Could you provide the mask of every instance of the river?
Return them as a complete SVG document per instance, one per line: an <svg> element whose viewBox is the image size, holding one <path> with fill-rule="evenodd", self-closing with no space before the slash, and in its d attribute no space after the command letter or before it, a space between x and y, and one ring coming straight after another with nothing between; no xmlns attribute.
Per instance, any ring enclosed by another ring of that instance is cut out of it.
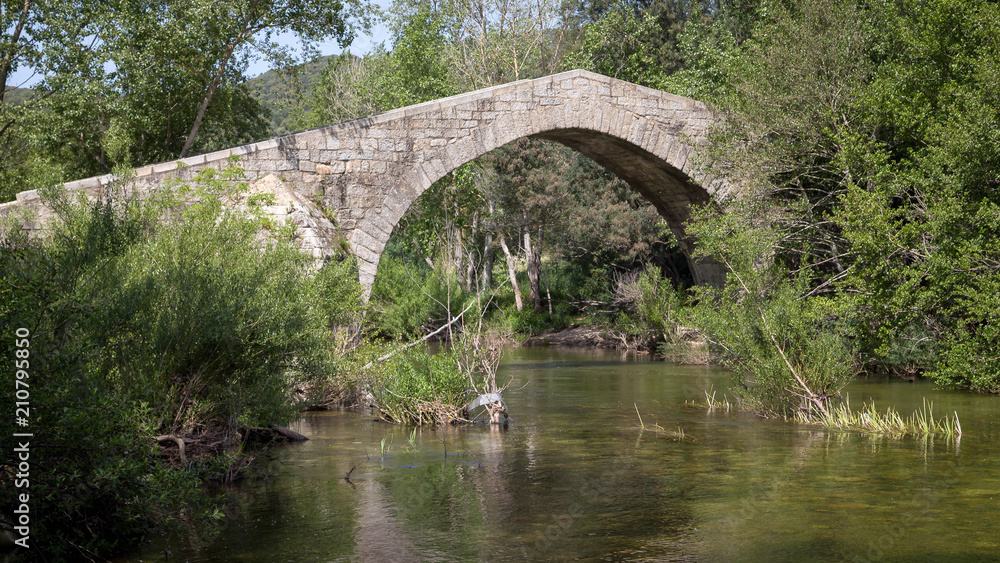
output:
<svg viewBox="0 0 1000 563"><path fill-rule="evenodd" d="M708 411L685 401L704 401L704 390L714 388L721 398L730 382L727 372L716 368L681 366L597 350L526 348L509 353L500 374L513 380L505 396L513 422L507 429L486 426L416 429L385 424L353 412L310 413L296 428L312 440L274 450L273 478L234 490L235 514L214 537L194 547L162 538L154 540L147 552L125 561L164 561L163 549L171 550L170 561L473 561L574 560L655 561L1000 561L1000 398L939 389L933 383L863 379L848 386L853 406L873 398L881 409L892 404L905 415L930 398L938 415L957 410L965 433L959 441L878 438L731 413ZM668 432L649 430L656 423Z"/></svg>

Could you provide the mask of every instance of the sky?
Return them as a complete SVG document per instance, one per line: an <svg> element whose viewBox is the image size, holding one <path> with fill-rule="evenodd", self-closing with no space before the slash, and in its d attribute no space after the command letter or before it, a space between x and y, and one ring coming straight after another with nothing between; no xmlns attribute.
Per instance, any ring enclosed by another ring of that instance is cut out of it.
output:
<svg viewBox="0 0 1000 563"><path fill-rule="evenodd" d="M368 53L378 44L382 42L389 43L389 32L384 25L373 26L372 32L367 35L359 34L347 50L356 55L363 55ZM29 87L39 82L43 77L29 68L18 70L8 78L8 86ZM271 67L269 62L265 60L259 60L251 63L246 73L247 78L253 78L268 71ZM320 43L319 48L322 55L341 54L344 50L334 41ZM294 35L287 34L278 37L277 42L286 45L295 45ZM390 0L374 0L373 3L387 8Z"/></svg>

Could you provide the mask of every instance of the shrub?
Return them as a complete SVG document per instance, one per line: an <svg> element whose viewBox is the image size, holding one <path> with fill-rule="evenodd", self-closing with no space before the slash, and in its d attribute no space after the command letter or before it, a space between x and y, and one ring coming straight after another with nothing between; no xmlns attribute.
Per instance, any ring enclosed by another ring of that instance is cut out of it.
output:
<svg viewBox="0 0 1000 563"><path fill-rule="evenodd" d="M471 383L466 374L461 371L453 352L447 350L432 354L426 342L396 354L382 362L375 363L367 374L370 390L375 401L375 406L381 417L391 422L419 425L428 424L445 424L465 418L464 406L470 398Z"/></svg>
<svg viewBox="0 0 1000 563"><path fill-rule="evenodd" d="M326 376L331 369L330 330L356 304L357 282L348 283L344 265L329 265L315 276L312 259L296 250L288 238L260 240L261 218L229 205L243 193L235 169L218 176L205 173L193 188L198 203L183 203L184 185L142 199L113 190L94 203L58 197L48 201L58 215L46 237L31 239L16 231L4 232L0 247L0 331L9 336L20 326L30 330L31 428L36 430L31 449L31 471L32 558L52 561L106 558L135 544L149 528L173 523L194 526L219 515L217 503L200 490L207 475L194 466L174 467L161 460L153 435L180 432L212 419L230 427L286 422L297 414L292 392L301 381ZM3 451L11 451L12 419L1 425ZM1 339L5 357L13 357L13 339ZM2 498L4 516L12 513L13 495ZM4 404L13 404L11 385L0 391ZM11 459L3 459L0 474L12 471Z"/></svg>
<svg viewBox="0 0 1000 563"><path fill-rule="evenodd" d="M700 252L722 262L729 270L724 288L697 287L698 305L692 313L692 322L706 333L721 355L723 363L733 371L738 397L743 407L766 416L790 416L799 412L826 414L829 399L837 395L855 374L855 355L842 327L851 310L851 301L847 296L829 297L809 296L809 269L804 267L797 276L773 259L780 232L757 223L758 219L745 208L731 208L726 215L702 208L690 229L699 238Z"/></svg>
<svg viewBox="0 0 1000 563"><path fill-rule="evenodd" d="M422 264L409 262L389 253L382 258L372 291L370 329L374 335L392 339L401 339L420 335L447 322L449 314L454 315L462 310L462 304L470 297L455 280L453 276L434 270Z"/></svg>

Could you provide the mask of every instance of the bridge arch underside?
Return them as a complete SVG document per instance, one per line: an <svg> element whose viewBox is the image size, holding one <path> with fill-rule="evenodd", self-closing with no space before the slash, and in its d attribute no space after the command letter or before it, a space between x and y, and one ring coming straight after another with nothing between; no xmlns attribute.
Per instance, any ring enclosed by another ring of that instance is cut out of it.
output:
<svg viewBox="0 0 1000 563"><path fill-rule="evenodd" d="M717 263L690 260L692 248L682 229L693 205L728 196L731 187L697 167L696 150L705 141L714 116L701 102L580 70L547 77L506 84L331 127L327 134L344 140L347 135L361 139L379 136L378 147L395 147L395 152L376 153L370 158L383 159L383 172L376 175L349 171L323 195L326 206L337 208L340 227L350 231L348 238L359 262L360 282L369 289L373 283L380 258L393 229L410 205L436 181L463 164L521 138L535 137L560 143L582 153L620 177L651 202L668 223L688 258L696 283L720 284L726 273ZM400 139L395 145L381 139Z"/></svg>
<svg viewBox="0 0 1000 563"><path fill-rule="evenodd" d="M684 233L683 224L687 219L692 205L709 202L709 194L680 171L656 156L627 142L609 135L581 129L566 129L550 131L533 136L562 144L585 155L613 173L646 198L666 221L680 244L681 249L690 261L690 247Z"/></svg>
<svg viewBox="0 0 1000 563"><path fill-rule="evenodd" d="M662 158L628 141L603 132L578 127L555 129L524 136L559 143L585 155L616 175L649 201L666 221L676 238L697 284L722 284L726 271L718 264L711 261L694 261L691 257L693 247L683 229L692 206L707 203L711 198L710 192ZM438 168L434 175L418 174L417 185L404 186L388 197L378 221L384 225L381 229L366 229L366 221L360 221L354 233L367 240L371 246L377 245L375 260L360 263L362 283L369 289L374 281L379 259L391 233L385 226L394 228L404 212L433 183L459 166L473 159L462 162L451 161L449 169ZM691 152L688 146L676 140L666 145L685 162ZM395 212L385 212L393 209L392 200L396 201ZM402 198L404 206L397 205ZM477 157L490 151L482 151Z"/></svg>

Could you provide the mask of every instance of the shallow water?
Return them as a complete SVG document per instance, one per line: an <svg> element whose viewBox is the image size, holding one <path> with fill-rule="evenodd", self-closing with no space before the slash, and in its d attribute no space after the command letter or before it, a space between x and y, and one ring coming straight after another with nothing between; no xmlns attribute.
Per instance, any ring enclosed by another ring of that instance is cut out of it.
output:
<svg viewBox="0 0 1000 563"><path fill-rule="evenodd" d="M881 439L734 414L707 412L684 401L704 400L704 390L714 387L721 398L728 384L728 373L714 368L680 366L592 350L520 349L510 354L500 373L514 380L505 397L514 423L506 429L486 426L417 430L410 444L410 429L371 421L371 417L350 412L310 413L297 429L312 440L275 451L275 477L237 490L237 514L215 538L194 549L170 540L155 540L148 552L127 561L163 561L162 549L171 549L170 561L452 561L456 560L809 561L1000 561L1000 398L943 390L927 382L859 381L848 388L854 406L873 398L881 409L892 404L905 415L930 398L939 414L958 410L965 433L959 442ZM636 406L647 428L655 423L676 434L640 430Z"/></svg>

